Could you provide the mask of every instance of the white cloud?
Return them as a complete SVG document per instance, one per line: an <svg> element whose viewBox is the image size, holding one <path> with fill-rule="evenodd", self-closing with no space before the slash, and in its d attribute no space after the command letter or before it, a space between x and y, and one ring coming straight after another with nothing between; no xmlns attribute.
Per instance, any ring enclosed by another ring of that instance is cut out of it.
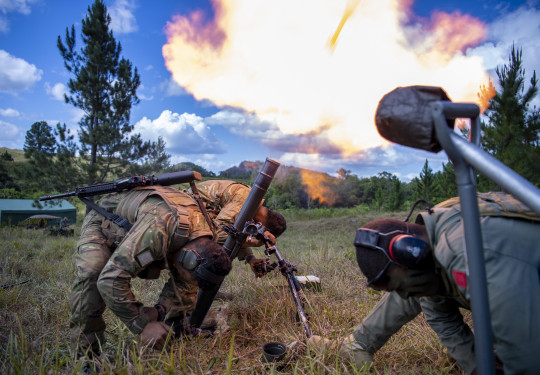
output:
<svg viewBox="0 0 540 375"><path fill-rule="evenodd" d="M164 91L165 95L168 96L180 96L187 95L187 93L185 89L179 85L174 81L174 80L170 79L169 80L163 81L160 85L161 90Z"/></svg>
<svg viewBox="0 0 540 375"><path fill-rule="evenodd" d="M17 126L7 122L0 120L0 134L2 134L1 142L2 146L10 148L20 148L20 146L18 138L20 138L20 131Z"/></svg>
<svg viewBox="0 0 540 375"><path fill-rule="evenodd" d="M0 50L0 76L0 92L13 93L17 91L27 90L33 87L34 84L41 79L43 72L42 70L20 58L15 57L3 50Z"/></svg>
<svg viewBox="0 0 540 375"><path fill-rule="evenodd" d="M138 26L135 17L133 13L136 8L134 1L128 0L116 0L112 6L107 9L111 17L111 27L114 32L120 34L127 34L138 30Z"/></svg>
<svg viewBox="0 0 540 375"><path fill-rule="evenodd" d="M217 174L222 171L232 166L228 165L219 159L217 159L215 154L204 154L199 158L187 157L176 155L171 156L171 163L174 165L183 162L191 162Z"/></svg>
<svg viewBox="0 0 540 375"><path fill-rule="evenodd" d="M30 4L36 2L33 0L0 0L0 9L1 13L18 12L26 15L31 13Z"/></svg>
<svg viewBox="0 0 540 375"><path fill-rule="evenodd" d="M314 153L336 154L340 153L340 149L330 141L327 132L328 128L323 127L301 134L286 134L282 132L276 124L268 121L263 121L255 114L246 113L235 110L223 110L205 119L205 122L210 125L218 125L226 127L231 133L259 142L273 149L284 152L304 152L309 154Z"/></svg>
<svg viewBox="0 0 540 375"><path fill-rule="evenodd" d="M85 114L85 113L82 109L70 106L69 113L70 111L71 117L71 122L74 123L78 123L82 118Z"/></svg>
<svg viewBox="0 0 540 375"><path fill-rule="evenodd" d="M508 63L508 59L513 43L517 48L521 48L523 53L523 62L527 77L531 77L534 70L537 70L540 65L540 10L538 6L530 5L524 5L513 12L505 15L497 19L489 25L489 33L487 42L479 46L468 51L468 55L475 55L483 57L483 64L486 69L493 72L496 67Z"/></svg>
<svg viewBox="0 0 540 375"><path fill-rule="evenodd" d="M49 95L54 99L60 101L64 101L64 95L68 93L68 89L65 85L61 83L57 83L53 86L51 86L47 81L45 84L45 88L48 95Z"/></svg>
<svg viewBox="0 0 540 375"><path fill-rule="evenodd" d="M9 21L5 16L7 13L16 12L27 15L31 13L30 5L36 1L34 0L0 0L0 32L5 33L9 32Z"/></svg>
<svg viewBox="0 0 540 375"><path fill-rule="evenodd" d="M9 23L7 19L0 14L0 33L7 33L9 30Z"/></svg>
<svg viewBox="0 0 540 375"><path fill-rule="evenodd" d="M328 173L334 176L336 171L342 168L350 170L360 178L374 176L384 171L396 175L400 180L409 181L413 178L418 176L427 158L430 167L435 172L442 170L442 163L448 162L448 158L444 152L435 154L398 145L391 145L385 148L379 147L368 149L358 153L346 155L341 155L309 154L290 152L284 154L279 157L280 163Z"/></svg>
<svg viewBox="0 0 540 375"><path fill-rule="evenodd" d="M10 117L17 117L21 114L16 110L11 108L3 109L0 108L0 114L1 116Z"/></svg>
<svg viewBox="0 0 540 375"><path fill-rule="evenodd" d="M153 95L151 96L147 96L143 94L139 93L137 95L139 99L149 101L153 100L154 96Z"/></svg>
<svg viewBox="0 0 540 375"><path fill-rule="evenodd" d="M166 143L166 148L168 152L175 154L220 154L225 152L225 145L211 130L201 117L193 114L182 114L174 113L169 110L164 110L157 119L151 120L145 117L135 124L135 132L140 133L143 139L156 141L160 135Z"/></svg>

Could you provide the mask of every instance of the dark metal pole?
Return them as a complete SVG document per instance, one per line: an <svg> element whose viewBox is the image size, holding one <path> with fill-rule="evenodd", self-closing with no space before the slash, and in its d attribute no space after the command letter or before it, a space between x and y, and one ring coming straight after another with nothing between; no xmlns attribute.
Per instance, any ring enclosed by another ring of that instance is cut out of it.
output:
<svg viewBox="0 0 540 375"><path fill-rule="evenodd" d="M241 233L247 221L252 220L259 207L266 192L280 164L277 161L267 158L254 182L243 206L234 224L235 233ZM190 318L190 325L196 328L200 327L212 304L220 288L222 283L210 290L199 290L195 308ZM223 246L224 250L229 254L231 260L235 258L246 236L240 236L240 240L236 237L234 233L230 233L226 241Z"/></svg>
<svg viewBox="0 0 540 375"><path fill-rule="evenodd" d="M452 161L455 169L461 208L461 212L465 233L466 252L468 263L468 275L471 298L471 306L475 335L475 347L478 375L495 374L495 363L493 351L493 338L491 328L491 321L487 288L482 237L476 191L476 183L473 169L465 160L452 141L450 134L453 130L448 127L445 116L452 118L467 117L471 118L471 126L479 127L479 110L476 105L476 110L469 104L462 105L449 102L437 102L433 104L432 111L437 139ZM478 129L474 129L474 134L478 134Z"/></svg>

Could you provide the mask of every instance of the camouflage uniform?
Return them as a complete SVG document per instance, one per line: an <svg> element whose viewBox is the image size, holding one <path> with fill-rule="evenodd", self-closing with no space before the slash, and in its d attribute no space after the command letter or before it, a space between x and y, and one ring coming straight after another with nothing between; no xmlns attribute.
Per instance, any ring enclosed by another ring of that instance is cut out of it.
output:
<svg viewBox="0 0 540 375"><path fill-rule="evenodd" d="M217 238L217 243L224 244L228 236L227 232L223 229L223 225L228 224L234 224L239 213L250 192L250 187L241 183L237 183L229 180L210 180L196 184L198 190L208 212L214 221ZM243 248L238 252L237 259L242 260L253 253L250 248ZM187 192L192 193L190 188Z"/></svg>
<svg viewBox="0 0 540 375"><path fill-rule="evenodd" d="M72 349L91 349L95 354L100 352L99 346L104 344L105 323L102 316L106 306L127 325L133 333L140 334L148 322L148 318L142 311L143 305L135 299L130 287L130 281L132 277L157 278L160 270L167 268L174 258L173 254L189 241L204 236L212 237L212 231L193 198L185 193L169 187L154 186L146 188L137 188L128 192L108 196L101 200L100 205L108 211L113 212L129 220L134 226L127 232L93 210L85 217L82 227L80 240L77 245L76 262L76 278L70 299L71 313L70 325ZM188 272L171 266L170 270L171 276L159 296L158 303L162 305L170 318L189 310L194 306L198 289L196 281Z"/></svg>
<svg viewBox="0 0 540 375"><path fill-rule="evenodd" d="M538 241L539 217L510 195L502 193L478 193L478 201L480 214L491 321L497 354L504 364L504 373L540 373L540 360L536 354L540 343L540 285L539 281L540 255ZM401 298L396 292L386 293L360 325L356 327L353 335L362 348L373 355L384 343L405 324L423 312L426 320L461 368L469 375L476 367L473 332L463 320L460 308L470 309L470 292L468 282L468 270L464 242L464 229L457 197L434 206L434 214L421 213L416 221L425 224L444 284L446 292L444 296Z"/></svg>

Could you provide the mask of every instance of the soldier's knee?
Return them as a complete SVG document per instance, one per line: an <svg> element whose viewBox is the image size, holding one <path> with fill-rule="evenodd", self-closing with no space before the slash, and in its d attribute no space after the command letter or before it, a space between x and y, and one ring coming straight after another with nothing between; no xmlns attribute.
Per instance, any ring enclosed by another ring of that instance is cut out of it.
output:
<svg viewBox="0 0 540 375"><path fill-rule="evenodd" d="M102 245L91 243L79 245L75 263L76 263L77 275L78 279L97 279L97 278L108 261L110 257L110 250Z"/></svg>

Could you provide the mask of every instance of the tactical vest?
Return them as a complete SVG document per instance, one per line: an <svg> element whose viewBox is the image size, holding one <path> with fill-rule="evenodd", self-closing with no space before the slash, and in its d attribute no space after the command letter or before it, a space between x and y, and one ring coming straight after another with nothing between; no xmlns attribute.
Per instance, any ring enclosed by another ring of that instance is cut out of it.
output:
<svg viewBox="0 0 540 375"><path fill-rule="evenodd" d="M209 213L215 218L220 211L224 204L222 198L226 190L233 185L239 185L247 187L249 189L250 187L244 184L233 181L227 180L211 180L196 184L199 191L201 197ZM191 193L191 189L186 191L188 194Z"/></svg>
<svg viewBox="0 0 540 375"><path fill-rule="evenodd" d="M118 215L122 216L132 223L136 222L138 209L143 202L150 196L158 196L163 199L166 203L176 215L177 221L177 227L174 239L175 244L174 248L179 248L188 241L192 231L190 217L193 214L200 214L198 207L194 199L187 194L178 190L168 187L153 185L155 186L139 187L130 191L118 204L115 211Z"/></svg>
<svg viewBox="0 0 540 375"><path fill-rule="evenodd" d="M540 221L540 217L528 207L510 194L502 192L490 192L486 193L477 193L477 199L479 207L479 212L480 216L499 216L516 218L535 221ZM434 207L449 208L459 205L460 201L459 197L455 197L438 204Z"/></svg>

